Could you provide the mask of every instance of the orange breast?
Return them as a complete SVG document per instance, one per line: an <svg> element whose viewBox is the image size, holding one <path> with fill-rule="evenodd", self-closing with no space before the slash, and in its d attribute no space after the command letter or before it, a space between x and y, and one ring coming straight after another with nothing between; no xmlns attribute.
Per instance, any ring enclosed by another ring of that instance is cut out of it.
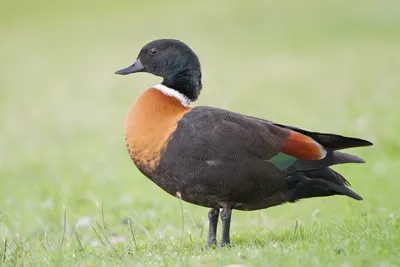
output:
<svg viewBox="0 0 400 267"><path fill-rule="evenodd" d="M176 129L178 121L183 117L186 112L190 111L191 107L184 107L176 98L168 96L156 89L150 88L143 93L132 105L127 115L125 123L125 140L127 148L131 158L137 166L142 166L150 170L154 170L157 166L162 152L165 147L168 140L171 135Z"/></svg>

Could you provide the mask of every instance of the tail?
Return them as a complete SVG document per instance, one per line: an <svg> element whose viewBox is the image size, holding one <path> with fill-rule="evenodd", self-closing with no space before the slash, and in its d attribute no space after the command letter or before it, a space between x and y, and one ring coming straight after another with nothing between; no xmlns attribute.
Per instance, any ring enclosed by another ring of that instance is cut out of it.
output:
<svg viewBox="0 0 400 267"><path fill-rule="evenodd" d="M323 159L319 160L304 160L298 159L290 166L286 169L287 177L287 183L288 187L291 192L289 201L294 202L300 199L305 198L320 197L336 195L344 195L357 200L362 200L362 197L347 187L351 184L341 175L328 167L334 165L348 163L366 163L363 159L354 155L348 154L337 150L348 148L368 146L373 145L369 141L357 138L349 137L333 134L313 132L296 127L277 124L274 125L294 131L310 137L324 147L327 153Z"/></svg>
<svg viewBox="0 0 400 267"><path fill-rule="evenodd" d="M330 177L334 182L330 181L327 177L320 178L312 177L312 175L319 175L319 172L313 173L307 173L311 176L306 176L305 173L300 172L296 172L291 176L287 177L287 183L288 187L291 192L289 199L289 202L295 202L300 199L307 198L318 197L322 197L336 195L344 195L352 198L358 200L362 200L362 197L347 187L346 186L347 181L339 174L328 168L323 171L329 173L332 175L338 174L341 178L335 177L336 178ZM344 179L341 181L341 185L338 184L339 179Z"/></svg>

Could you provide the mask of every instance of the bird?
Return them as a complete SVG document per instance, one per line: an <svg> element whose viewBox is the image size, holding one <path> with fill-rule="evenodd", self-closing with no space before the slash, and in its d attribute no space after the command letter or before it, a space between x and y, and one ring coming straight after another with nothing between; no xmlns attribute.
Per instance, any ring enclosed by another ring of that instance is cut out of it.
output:
<svg viewBox="0 0 400 267"><path fill-rule="evenodd" d="M220 217L222 229L221 248L230 244L230 230L232 210L250 211L263 209L308 198L342 195L358 200L362 200L361 196L349 188L350 184L342 175L330 168L333 165L347 163L366 163L362 158L339 151L347 148L371 146L371 142L358 138L348 137L335 134L316 132L210 106L199 106L193 107L192 103L197 100L202 88L202 74L199 58L191 48L183 42L175 39L159 39L150 42L143 46L133 64L114 73L119 75L146 72L162 78L162 82L145 90L132 104L125 119L125 142L129 156L140 172L169 194L189 203L208 208L209 229L206 246L217 246L217 225Z"/></svg>

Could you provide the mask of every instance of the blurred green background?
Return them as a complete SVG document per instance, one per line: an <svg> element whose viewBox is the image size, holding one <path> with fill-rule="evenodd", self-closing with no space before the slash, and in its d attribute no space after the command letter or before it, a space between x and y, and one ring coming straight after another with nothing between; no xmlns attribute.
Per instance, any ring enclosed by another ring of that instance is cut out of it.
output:
<svg viewBox="0 0 400 267"><path fill-rule="evenodd" d="M322 264L334 266L395 266L400 263L399 189L400 185L400 143L398 137L400 126L400 3L396 0L371 1L192 1L25 1L2 1L0 11L0 257L4 265L69 265L82 266L145 265L216 266L237 263L246 266L315 266ZM145 89L160 82L160 78L144 74L121 77L113 75L114 71L132 63L143 45L149 41L161 38L171 38L183 40L197 52L202 64L204 88L197 105L216 106L283 123L320 131L360 137L374 141L374 147L349 151L366 159L367 164L336 167L351 181L354 190L365 198L360 203L344 197L307 200L256 212L234 212L232 230L234 247L222 250L203 250L208 225L206 209L183 203L165 193L137 171L127 155L123 135L124 117L131 103ZM124 218L131 218L134 235L125 223Z"/></svg>

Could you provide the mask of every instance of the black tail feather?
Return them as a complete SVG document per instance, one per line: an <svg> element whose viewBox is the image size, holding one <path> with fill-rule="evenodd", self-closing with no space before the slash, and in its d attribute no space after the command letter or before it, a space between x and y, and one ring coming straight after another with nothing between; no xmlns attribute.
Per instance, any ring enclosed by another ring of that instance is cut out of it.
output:
<svg viewBox="0 0 400 267"><path fill-rule="evenodd" d="M374 145L370 141L364 140L359 138L347 137L339 135L326 133L313 132L303 129L296 127L279 124L274 123L277 126L295 131L308 136L312 138L326 148L329 148L335 150L344 149L346 148L361 147Z"/></svg>
<svg viewBox="0 0 400 267"><path fill-rule="evenodd" d="M330 149L328 149L326 157L320 160L297 160L293 165L288 168L288 171L300 171L315 170L328 167L334 165L346 163L366 163L363 159L357 156Z"/></svg>
<svg viewBox="0 0 400 267"><path fill-rule="evenodd" d="M323 168L325 169L312 170L306 171L303 173L306 177L310 178L321 179L326 180L337 185L342 186L351 186L349 182L340 174L332 169L328 168Z"/></svg>
<svg viewBox="0 0 400 267"><path fill-rule="evenodd" d="M287 183L289 188L292 192L289 202L294 202L300 199L307 198L318 197L322 197L336 195L345 195L354 199L358 200L362 200L362 197L344 185L339 185L332 182L323 178L312 178L308 177L301 173L294 173L294 175L287 178Z"/></svg>

